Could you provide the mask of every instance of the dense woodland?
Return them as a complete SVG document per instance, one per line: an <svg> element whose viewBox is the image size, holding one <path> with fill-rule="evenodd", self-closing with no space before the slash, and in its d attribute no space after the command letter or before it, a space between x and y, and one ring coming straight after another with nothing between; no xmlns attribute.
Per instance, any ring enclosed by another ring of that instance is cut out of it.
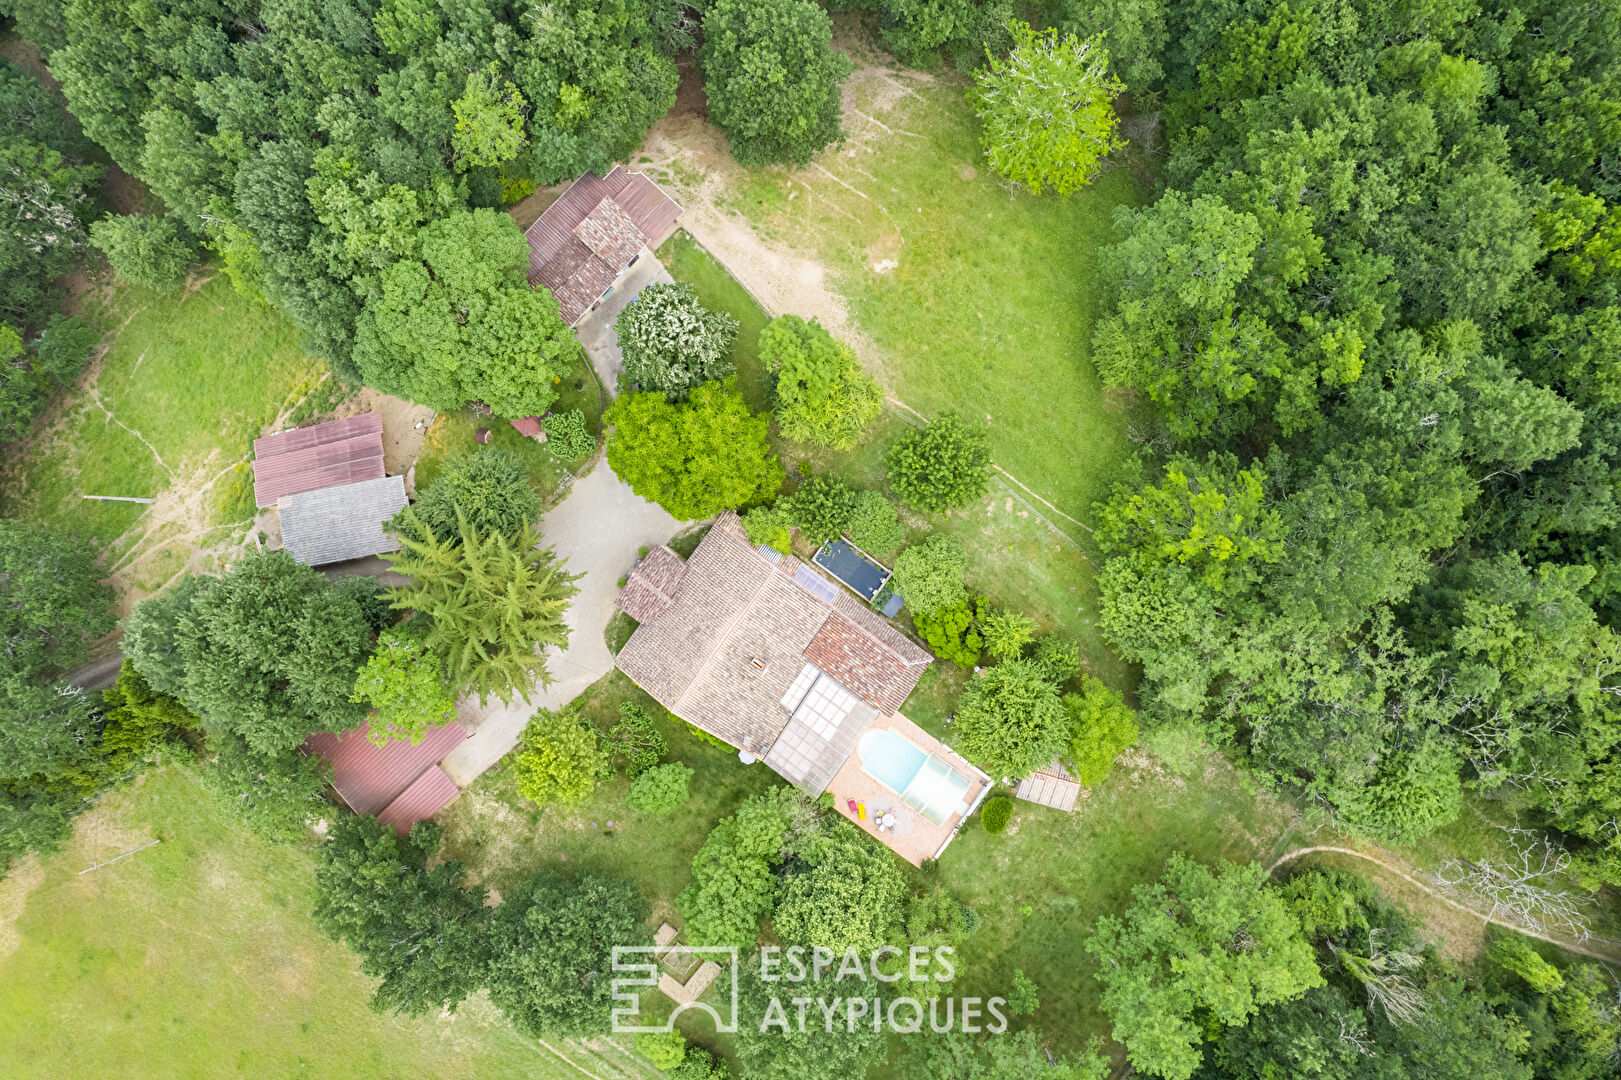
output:
<svg viewBox="0 0 1621 1080"><path fill-rule="evenodd" d="M1138 429L1141 473L1101 510L1106 632L1145 671L1140 696L1150 742L1172 758L1204 742L1238 747L1261 775L1328 808L1351 832L1408 841L1454 819L1464 787L1521 805L1568 841L1588 882L1621 881L1621 638L1621 569L1614 539L1621 520L1621 400L1614 388L1621 337L1621 21L1613 4L1371 3L1176 5L1162 93L1169 149L1160 199L1121 221L1123 240L1105 256L1116 303L1096 332L1097 362L1106 381L1138 391L1149 407Z"/></svg>
<svg viewBox="0 0 1621 1080"><path fill-rule="evenodd" d="M1158 189L1098 255L1110 294L1092 343L1102 381L1128 391L1133 454L1096 516L1104 636L1142 672L1133 700L1080 670L1077 647L968 591L963 550L939 534L897 552L894 575L920 638L962 669L993 659L956 702L957 745L1000 778L1064 758L1091 784L1138 735L1169 768L1192 770L1215 750L1356 838L1405 845L1450 823L1476 798L1513 817L1588 888L1621 885L1621 4L1613 0L1097 0L840 0L906 65L970 72L990 165L1026 197L1059 198L1119 162L1118 95L1157 162ZM424 0L268 0L264 3L0 0L60 82L71 116L31 74L0 62L0 200L24 227L0 239L0 438L12 440L81 369L97 335L58 313L61 277L98 248L121 278L162 288L208 249L240 290L282 311L341 377L449 411L478 400L502 417L544 412L577 347L550 294L525 284L525 244L503 205L629 156L675 100L679 57L697 65L712 113L742 164L803 163L842 134L838 87L850 70L824 7L808 0L565 0L541 6ZM484 990L526 1034L571 1037L606 1023L605 949L646 937L646 900L627 882L545 868L493 908L423 824L406 837L328 803L324 762L297 752L306 735L371 722L374 738L419 738L466 694L513 700L551 677L536 644L565 645L574 578L532 531L541 507L518 460L493 450L453 460L396 522L409 588L329 581L280 552L244 556L220 577L189 575L124 620L125 668L102 698L61 679L113 625L91 553L38 525L0 519L0 867L61 842L74 812L160 754L193 760L245 825L266 838L305 839L312 816L337 816L315 883L317 921L379 979L374 1006L422 1015ZM1115 1038L1139 1072L1180 1080L1401 1077L1585 1080L1615 1073L1621 1022L1613 979L1594 964L1557 965L1508 934L1471 966L1445 961L1367 882L1341 872L1202 865L1180 857L1117 912L1084 929ZM680 519L742 506L751 540L778 546L847 534L877 553L902 548L898 501L923 518L977 503L987 489L987 431L949 411L886 448L889 497L827 477L803 478L788 495L769 414L754 414L730 377L735 322L674 285L620 316L630 384L608 413L607 466ZM834 949L963 943L982 917L816 804L786 788L748 798L709 832L677 903L691 942L753 947L761 937ZM905 1077L1076 1080L1108 1073L1102 1052L1048 1056L1037 1026L1002 1039L791 1036L745 1030L730 1048L748 1076L835 1080L888 1060ZM569 710L537 714L511 764L526 799L566 805L622 771L635 810L665 814L688 799L688 778L646 716L631 708L604 734ZM880 414L884 390L821 325L786 316L760 337L780 434L805 444L848 450ZM97 185L108 160L143 180L162 205L153 213L108 216ZM638 1048L685 1080L727 1076L727 1063L678 1039ZM1067 122L1027 145L1020 126L1055 101ZM1000 832L1013 804L999 796L974 826ZM1039 993L1020 973L1009 995L1027 1018Z"/></svg>

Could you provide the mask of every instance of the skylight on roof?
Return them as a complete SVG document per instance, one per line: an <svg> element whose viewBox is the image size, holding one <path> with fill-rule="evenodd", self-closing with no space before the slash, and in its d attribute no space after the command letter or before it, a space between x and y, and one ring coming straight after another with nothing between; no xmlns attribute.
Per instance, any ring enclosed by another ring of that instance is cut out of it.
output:
<svg viewBox="0 0 1621 1080"><path fill-rule="evenodd" d="M810 568L802 565L795 573L794 580L818 598L830 605L834 605L838 594L836 586Z"/></svg>
<svg viewBox="0 0 1621 1080"><path fill-rule="evenodd" d="M831 740L841 724L856 709L857 699L831 678L821 675L792 715L793 719L800 722L810 731L824 740Z"/></svg>
<svg viewBox="0 0 1621 1080"><path fill-rule="evenodd" d="M821 673L820 669L814 664L807 662L782 697L781 704L791 716L801 704Z"/></svg>

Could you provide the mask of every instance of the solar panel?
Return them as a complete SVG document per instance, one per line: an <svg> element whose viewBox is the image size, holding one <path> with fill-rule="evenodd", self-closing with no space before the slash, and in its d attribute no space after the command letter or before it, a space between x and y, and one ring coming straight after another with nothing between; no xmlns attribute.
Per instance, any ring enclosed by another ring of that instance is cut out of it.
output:
<svg viewBox="0 0 1621 1080"><path fill-rule="evenodd" d="M834 604L838 595L836 587L810 568L802 565L796 572L794 576L795 581L824 602L830 605Z"/></svg>
<svg viewBox="0 0 1621 1080"><path fill-rule="evenodd" d="M758 552L771 563L780 563L782 556L781 552L767 544L762 544L757 547Z"/></svg>

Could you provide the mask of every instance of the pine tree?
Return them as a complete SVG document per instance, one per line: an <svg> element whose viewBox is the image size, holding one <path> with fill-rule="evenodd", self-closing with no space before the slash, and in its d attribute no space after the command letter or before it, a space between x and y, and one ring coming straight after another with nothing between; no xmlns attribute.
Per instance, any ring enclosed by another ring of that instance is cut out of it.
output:
<svg viewBox="0 0 1621 1080"><path fill-rule="evenodd" d="M567 573L551 548L538 549L539 538L528 524L511 536L496 532L481 535L458 510L459 542L445 542L412 520L400 552L386 556L398 570L414 579L410 586L390 591L393 606L428 618L424 640L429 650L443 658L454 692L499 697L504 703L552 681L542 647L567 648L570 633L563 618L581 575Z"/></svg>

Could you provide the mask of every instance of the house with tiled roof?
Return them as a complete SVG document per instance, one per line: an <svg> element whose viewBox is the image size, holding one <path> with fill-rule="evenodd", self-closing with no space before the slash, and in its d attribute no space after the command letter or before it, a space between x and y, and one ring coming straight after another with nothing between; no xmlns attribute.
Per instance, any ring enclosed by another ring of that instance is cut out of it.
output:
<svg viewBox="0 0 1621 1080"><path fill-rule="evenodd" d="M676 716L740 749L746 761L759 760L812 796L831 790L847 816L914 863L936 856L990 784L984 774L901 716L899 710L933 659L929 652L814 567L770 549L749 544L736 513L722 514L687 561L665 546L651 549L627 578L618 606L639 624L615 660L621 671Z"/></svg>

